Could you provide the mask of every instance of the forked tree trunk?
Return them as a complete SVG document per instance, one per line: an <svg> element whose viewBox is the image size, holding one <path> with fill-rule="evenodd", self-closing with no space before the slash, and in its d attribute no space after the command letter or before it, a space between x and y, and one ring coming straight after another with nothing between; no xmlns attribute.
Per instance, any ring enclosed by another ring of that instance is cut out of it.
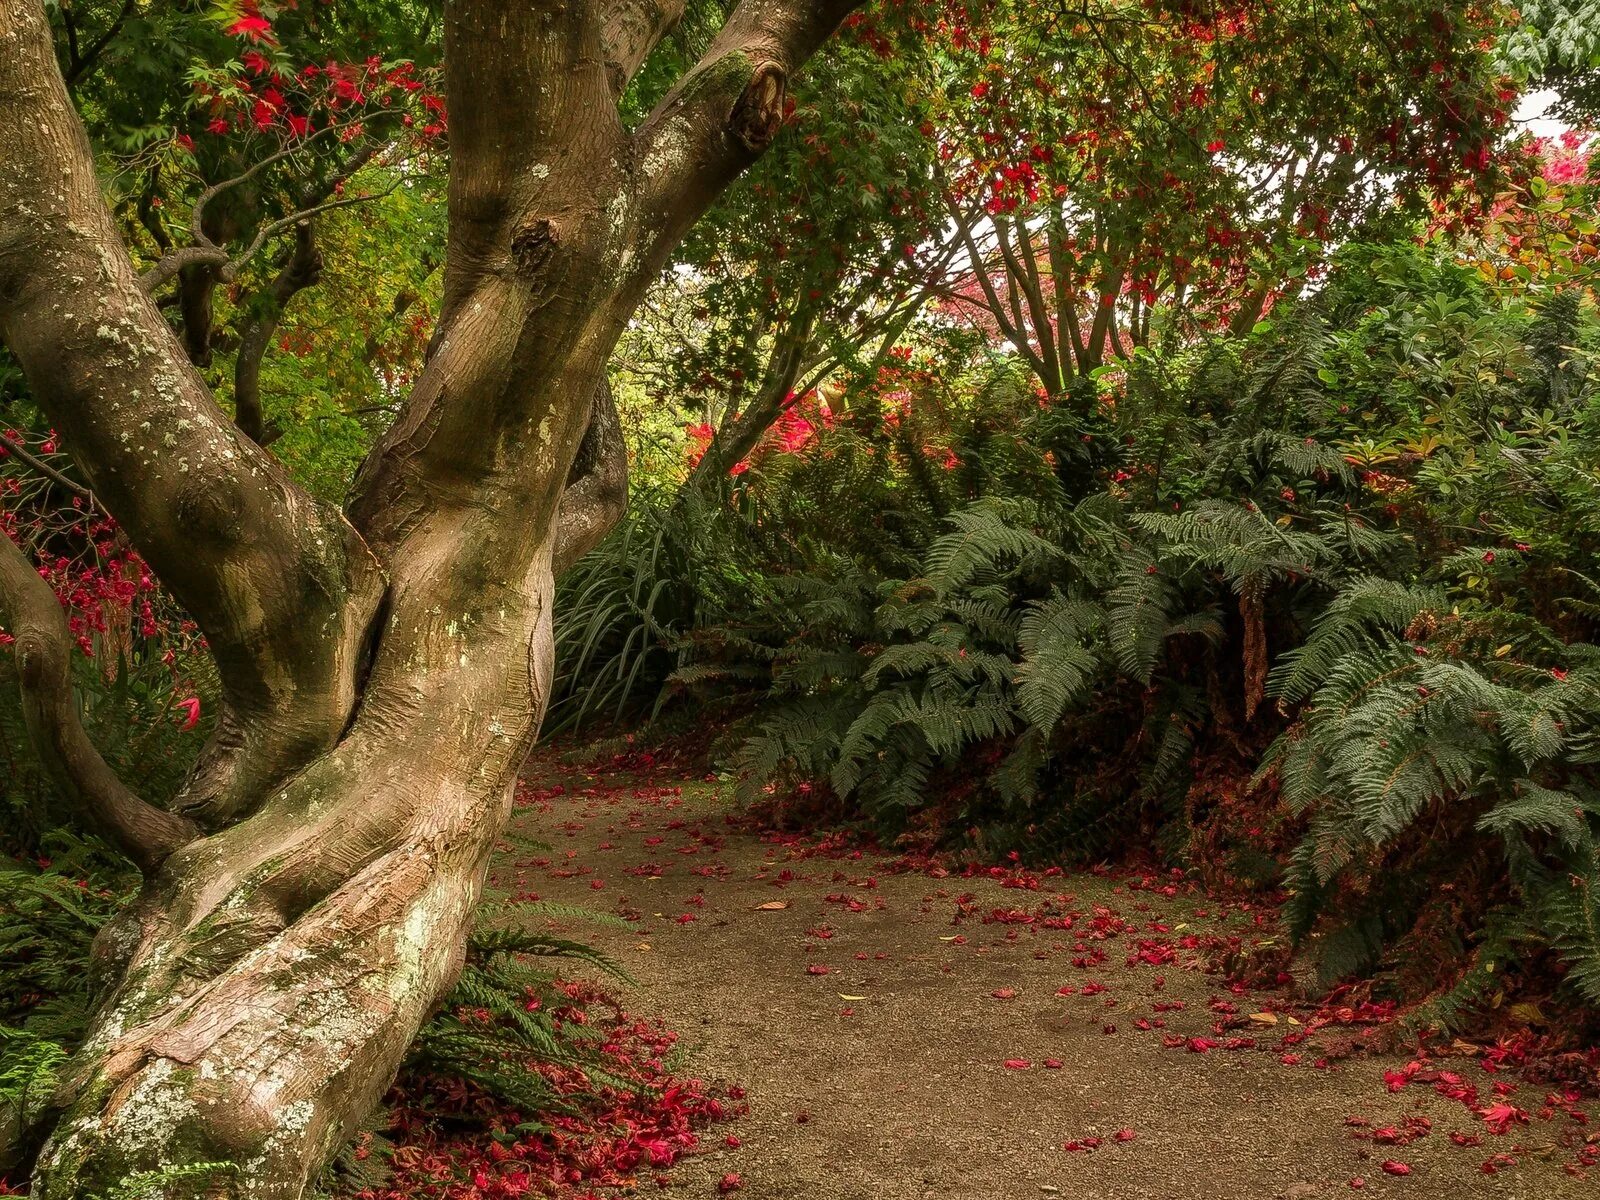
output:
<svg viewBox="0 0 1600 1200"><path fill-rule="evenodd" d="M17 551L0 537L0 619L14 631L30 731L64 791L145 870L143 891L96 942L100 1003L56 1098L55 1127L38 1161L33 1193L44 1200L74 1200L107 1191L130 1176L204 1162L232 1163L231 1174L165 1185L166 1195L296 1198L386 1088L422 1022L451 986L516 774L536 735L551 680L553 574L602 536L626 498L620 439L603 383L607 358L639 299L689 225L778 132L788 79L854 4L847 0L743 0L707 54L637 130L623 129L618 95L683 7L682 0L447 0L444 32L452 153L445 297L432 357L401 417L364 466L347 515L315 503L218 409L136 274L99 193L89 148L56 66L41 0L0 0L0 332L96 493L208 635L224 690L219 728L172 812L153 809L112 776L75 721L60 608Z"/></svg>

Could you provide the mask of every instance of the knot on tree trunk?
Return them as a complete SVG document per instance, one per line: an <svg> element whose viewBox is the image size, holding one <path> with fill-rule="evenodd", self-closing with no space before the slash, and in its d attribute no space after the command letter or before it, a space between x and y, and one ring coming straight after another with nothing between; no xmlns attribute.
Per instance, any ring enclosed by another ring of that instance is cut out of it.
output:
<svg viewBox="0 0 1600 1200"><path fill-rule="evenodd" d="M246 504L242 489L232 477L209 474L191 474L178 487L174 507L179 523L192 537L209 540L230 541L239 535Z"/></svg>
<svg viewBox="0 0 1600 1200"><path fill-rule="evenodd" d="M50 640L44 636L33 632L23 632L17 638L14 651L22 687L29 691L38 691L52 676L59 675L64 668L63 664L53 656Z"/></svg>
<svg viewBox="0 0 1600 1200"><path fill-rule="evenodd" d="M782 126L786 97L786 72L781 65L768 61L757 64L752 78L736 104L730 118L730 127L734 135L749 152L759 154L773 142Z"/></svg>
<svg viewBox="0 0 1600 1200"><path fill-rule="evenodd" d="M519 272L526 276L534 275L546 268L552 258L559 240L559 229L555 222L545 217L529 217L520 222L513 232L511 240L511 250Z"/></svg>

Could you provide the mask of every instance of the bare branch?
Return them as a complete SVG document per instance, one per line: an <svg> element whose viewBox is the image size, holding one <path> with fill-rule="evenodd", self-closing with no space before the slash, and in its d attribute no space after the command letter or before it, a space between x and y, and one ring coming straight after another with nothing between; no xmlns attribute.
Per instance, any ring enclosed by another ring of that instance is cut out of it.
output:
<svg viewBox="0 0 1600 1200"><path fill-rule="evenodd" d="M266 446L275 438L265 423L261 402L260 375L263 359L287 306L299 292L313 286L321 279L322 259L316 247L313 225L309 219L297 224L294 249L263 295L255 299L257 310L244 324L236 357L234 376L235 424L258 445Z"/></svg>
<svg viewBox="0 0 1600 1200"><path fill-rule="evenodd" d="M1007 319L1007 305L1002 301L990 276L990 259L979 248L973 229L976 217L963 212L953 196L947 193L946 202L953 219L957 233L966 249L971 269L983 293L988 309L1001 332L1042 380L1049 370L1028 337L1019 310L1015 312L1015 321ZM1008 283L1008 295L1012 309L1016 311L1016 291ZM955 294L951 297L982 308L970 298Z"/></svg>
<svg viewBox="0 0 1600 1200"><path fill-rule="evenodd" d="M26 465L61 486L87 499L93 507L93 494L89 489L74 481L60 472L43 460L35 456L22 445L7 439L4 443L0 443L0 457L7 455L13 456Z"/></svg>
<svg viewBox="0 0 1600 1200"><path fill-rule="evenodd" d="M176 277L188 266L225 266L229 261L228 252L210 244L180 247L166 254L139 277L140 286L148 293L152 294Z"/></svg>
<svg viewBox="0 0 1600 1200"><path fill-rule="evenodd" d="M560 502L554 560L554 573L559 576L595 547L616 524L626 510L629 484L626 447L609 380L594 398L589 423Z"/></svg>
<svg viewBox="0 0 1600 1200"><path fill-rule="evenodd" d="M308 148L318 140L335 131L338 127L330 124L293 144L288 145L256 162L239 175L213 184L205 188L196 199L191 210L190 221L191 233L196 243L202 245L213 245L204 230L205 212L211 201L224 192L247 182L269 167L287 159Z"/></svg>
<svg viewBox="0 0 1600 1200"><path fill-rule="evenodd" d="M253 164L239 175L208 186L197 197L192 208L189 223L193 244L170 251L141 275L140 282L145 291L153 294L188 266L216 266L223 281L230 281L270 238L324 209L313 207L316 196L305 200L301 210L263 226L245 251L234 256L214 242L204 229L206 209L217 196L250 180L272 165L289 159L339 127L327 126ZM335 178L335 182L346 180L376 153L377 147L372 145L352 157L353 166L347 165Z"/></svg>
<svg viewBox="0 0 1600 1200"><path fill-rule="evenodd" d="M381 191L362 194L316 204L268 223L260 228L251 243L239 254L227 260L220 273L223 282L232 281L243 267L273 238L284 232L307 223L312 218L324 213L380 200L393 193L400 185L397 181Z"/></svg>
<svg viewBox="0 0 1600 1200"><path fill-rule="evenodd" d="M0 534L0 618L13 637L24 716L32 744L52 779L83 813L94 832L104 835L148 875L177 849L200 836L199 826L188 819L152 806L130 791L96 750L83 727L74 698L71 675L72 638L60 603L19 546Z"/></svg>

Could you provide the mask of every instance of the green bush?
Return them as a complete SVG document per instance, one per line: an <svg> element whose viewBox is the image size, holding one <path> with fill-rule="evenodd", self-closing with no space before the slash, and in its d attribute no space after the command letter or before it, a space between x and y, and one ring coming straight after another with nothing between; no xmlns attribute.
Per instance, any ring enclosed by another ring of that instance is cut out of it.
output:
<svg viewBox="0 0 1600 1200"><path fill-rule="evenodd" d="M974 362L892 410L868 387L803 451L762 457L722 504L701 502L689 536L642 512L628 538L669 537L681 550L650 559L648 596L675 595L675 620L642 628L633 652L654 654L642 709L686 693L751 709L734 763L747 798L824 799L890 835L910 833L986 853L1089 860L1153 848L1214 878L1282 883L1291 889L1290 921L1325 983L1376 970L1397 995L1436 994L1429 1018L1456 1025L1541 976L1564 975L1569 997L1600 1008L1596 648L1600 600L1600 410L1588 367L1600 322L1578 291L1503 297L1478 270L1432 248L1351 246L1318 294L1280 307L1250 335L1145 351L1044 404L1022 388L1006 363ZM1240 782L1225 802L1210 800L1212 776L1231 770ZM598 587L563 618L593 618L607 589Z"/></svg>

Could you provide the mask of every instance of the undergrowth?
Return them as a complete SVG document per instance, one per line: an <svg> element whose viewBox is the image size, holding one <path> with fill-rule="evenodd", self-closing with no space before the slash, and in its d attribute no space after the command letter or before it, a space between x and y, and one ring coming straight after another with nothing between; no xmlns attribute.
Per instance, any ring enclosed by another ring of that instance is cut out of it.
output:
<svg viewBox="0 0 1600 1200"><path fill-rule="evenodd" d="M563 683L566 711L583 712L592 676L611 718L730 714L743 736L725 761L747 800L824 813L979 857L1090 862L1152 853L1221 887L1285 888L1302 957L1325 986L1363 975L1434 1025L1457 1030L1519 1014L1571 1029L1600 1013L1600 648L1600 404L1588 368L1600 328L1592 302L1575 290L1501 294L1477 270L1432 249L1350 247L1319 294L1279 308L1250 335L1144 350L1053 397L1037 396L1008 360L897 366L855 384L847 405L800 450L762 456L721 495L643 506L563 591L562 636L583 639L590 658ZM626 596L599 583L626 568Z"/></svg>

